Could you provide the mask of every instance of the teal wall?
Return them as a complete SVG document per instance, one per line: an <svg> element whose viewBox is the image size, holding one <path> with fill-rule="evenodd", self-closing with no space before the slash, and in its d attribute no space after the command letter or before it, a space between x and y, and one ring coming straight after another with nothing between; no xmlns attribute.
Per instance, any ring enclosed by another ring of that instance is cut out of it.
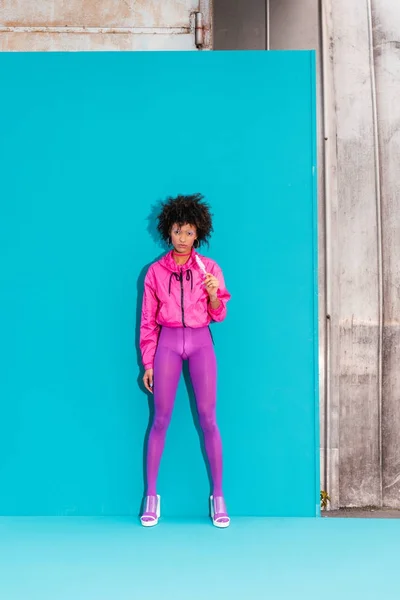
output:
<svg viewBox="0 0 400 600"><path fill-rule="evenodd" d="M310 52L176 53L0 54L0 161L1 179L0 222L0 405L0 515L138 515L143 491L143 441L149 421L149 400L138 384L142 376L137 349L139 304L145 267L163 251L154 239L154 205L169 194L203 192L215 212L215 234L207 253L221 264L232 297L226 322L212 326L219 363L219 421L224 442L226 498L232 515L315 515L318 504L317 333L314 54ZM159 487L166 517L207 515L208 479L185 385L182 380L160 472Z"/></svg>

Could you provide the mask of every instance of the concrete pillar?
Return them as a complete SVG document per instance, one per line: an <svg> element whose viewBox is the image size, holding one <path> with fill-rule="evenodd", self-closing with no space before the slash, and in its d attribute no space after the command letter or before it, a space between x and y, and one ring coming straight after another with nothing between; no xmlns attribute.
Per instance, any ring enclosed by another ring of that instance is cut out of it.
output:
<svg viewBox="0 0 400 600"><path fill-rule="evenodd" d="M380 197L382 224L382 273L383 343L382 370L382 458L383 480L383 505L400 509L400 268L400 179L399 175L400 155L400 64L399 60L400 42L400 4L391 0L373 0L372 11L374 66L376 83L377 129L379 149L378 164L379 177L378 190Z"/></svg>

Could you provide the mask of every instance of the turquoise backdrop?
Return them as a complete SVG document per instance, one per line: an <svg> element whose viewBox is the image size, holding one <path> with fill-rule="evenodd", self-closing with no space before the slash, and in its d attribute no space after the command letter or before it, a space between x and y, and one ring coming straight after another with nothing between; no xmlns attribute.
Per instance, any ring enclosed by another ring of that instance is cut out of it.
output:
<svg viewBox="0 0 400 600"><path fill-rule="evenodd" d="M149 421L149 401L139 384L142 374L137 349L139 312L145 267L163 252L154 235L154 213L160 200L178 193L202 192L213 206L215 233L209 249L203 250L221 265L232 297L226 322L212 326L219 363L219 419L224 445L226 499L232 515L310 516L318 514L319 494L318 440L315 101L314 52L220 52L120 53L0 53L0 340L0 515L138 515L143 491L143 444ZM165 516L194 517L208 514L209 484L184 380L181 383L158 482Z"/></svg>

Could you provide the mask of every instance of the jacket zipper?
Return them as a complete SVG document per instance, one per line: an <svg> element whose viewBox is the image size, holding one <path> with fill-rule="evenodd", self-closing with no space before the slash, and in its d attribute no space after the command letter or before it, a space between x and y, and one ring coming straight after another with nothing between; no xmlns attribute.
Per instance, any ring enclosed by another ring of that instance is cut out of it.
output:
<svg viewBox="0 0 400 600"><path fill-rule="evenodd" d="M182 321L183 327L186 327L185 323L184 306L184 297L183 278L183 272L181 269L180 276L181 296L181 303Z"/></svg>

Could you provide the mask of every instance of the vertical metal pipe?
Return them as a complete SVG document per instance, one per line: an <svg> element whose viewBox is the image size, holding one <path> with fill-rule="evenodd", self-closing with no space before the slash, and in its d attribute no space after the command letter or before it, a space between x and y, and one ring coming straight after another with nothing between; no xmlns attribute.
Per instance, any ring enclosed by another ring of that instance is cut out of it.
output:
<svg viewBox="0 0 400 600"><path fill-rule="evenodd" d="M323 143L323 159L324 205L325 229L325 282L325 352L324 411L324 476L323 487L329 494L331 490L331 378L332 374L331 357L331 344L332 310L331 306L332 296L331 289L332 271L331 204L331 129L329 121L331 108L334 104L332 97L332 89L329 70L331 65L330 54L330 39L328 24L330 9L329 0L320 0L319 10L321 43L322 107Z"/></svg>
<svg viewBox="0 0 400 600"><path fill-rule="evenodd" d="M197 48L202 48L204 44L204 34L203 17L201 12L196 12L195 15L195 44Z"/></svg>
<svg viewBox="0 0 400 600"><path fill-rule="evenodd" d="M380 498L381 506L383 506L383 451L382 428L383 390L383 331L384 311L383 264L383 244L381 182L380 167L379 137L376 80L374 57L373 29L372 10L372 0L366 0L367 4L369 39L369 52L373 116L374 138L375 180L376 213L377 219L378 279L379 326L378 347L378 428L379 459L380 467Z"/></svg>
<svg viewBox="0 0 400 600"><path fill-rule="evenodd" d="M270 0L265 0L265 32L266 42L265 40L267 50L270 50Z"/></svg>

